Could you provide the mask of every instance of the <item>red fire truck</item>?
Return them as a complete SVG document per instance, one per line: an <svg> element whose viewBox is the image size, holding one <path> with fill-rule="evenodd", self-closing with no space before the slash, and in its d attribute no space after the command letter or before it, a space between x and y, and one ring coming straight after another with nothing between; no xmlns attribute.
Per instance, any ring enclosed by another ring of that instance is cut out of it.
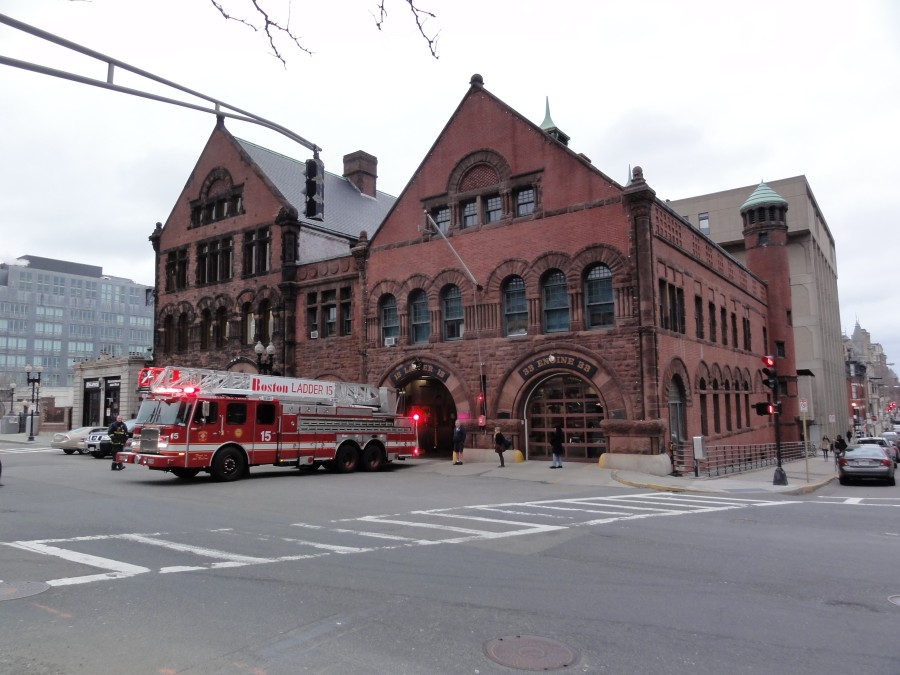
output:
<svg viewBox="0 0 900 675"><path fill-rule="evenodd" d="M168 471L180 478L193 478L203 470L222 482L241 478L251 466L268 465L308 468L323 466L333 471L378 470L393 461L420 456L415 420L398 414L398 392L391 388L349 383L175 367L143 369L139 376L139 390L146 394L136 418L133 439L117 457L118 462L145 466L151 470Z"/></svg>

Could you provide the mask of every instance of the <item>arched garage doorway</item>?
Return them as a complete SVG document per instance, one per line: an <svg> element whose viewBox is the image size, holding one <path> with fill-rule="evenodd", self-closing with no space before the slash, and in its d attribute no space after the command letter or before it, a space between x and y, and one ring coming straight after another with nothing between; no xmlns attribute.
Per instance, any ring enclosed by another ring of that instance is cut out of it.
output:
<svg viewBox="0 0 900 675"><path fill-rule="evenodd" d="M422 375L414 376L398 387L402 399L406 414L418 411L420 415L418 430L419 446L426 456L435 457L450 457L452 450L452 434L457 415L457 411L453 398L445 384L438 379Z"/></svg>
<svg viewBox="0 0 900 675"><path fill-rule="evenodd" d="M570 374L554 374L538 382L526 398L524 415L527 425L529 459L550 459L549 436L557 424L561 424L566 438L564 458L570 460L596 460L606 449L606 439L600 428L600 421L605 418L605 406L592 382Z"/></svg>

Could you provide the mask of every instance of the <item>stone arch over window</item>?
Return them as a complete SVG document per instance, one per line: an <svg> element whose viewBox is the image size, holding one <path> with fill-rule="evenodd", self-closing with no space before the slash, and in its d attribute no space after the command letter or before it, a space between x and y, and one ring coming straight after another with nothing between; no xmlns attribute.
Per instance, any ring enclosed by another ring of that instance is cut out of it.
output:
<svg viewBox="0 0 900 675"><path fill-rule="evenodd" d="M706 384L709 380L710 376L710 371L708 365L702 361L697 365L695 373L694 380L697 384L697 391L702 390L706 388ZM702 385L700 384L701 380L705 383Z"/></svg>
<svg viewBox="0 0 900 675"><path fill-rule="evenodd" d="M488 148L473 152L461 159L450 173L447 184L447 191L451 193L459 193L484 189L495 186L499 186L509 181L511 170L507 161L498 153Z"/></svg>
<svg viewBox="0 0 900 675"><path fill-rule="evenodd" d="M687 368L683 360L679 358L673 358L668 364L661 379L662 383L669 383L677 376L680 380L685 390L684 394L686 404L690 405L692 398L692 392L690 383L691 379L688 373Z"/></svg>
<svg viewBox="0 0 900 675"><path fill-rule="evenodd" d="M508 260L501 263L490 273L485 285L485 294L491 297L499 298L502 291L502 285L509 276L518 276L522 278L528 289L530 273L530 266L528 262L520 259L515 260ZM534 287L536 290L536 283Z"/></svg>
<svg viewBox="0 0 900 675"><path fill-rule="evenodd" d="M374 285L371 291L368 295L368 305L366 312L368 316L378 316L380 309L382 296L391 295L396 298L402 295L403 291L403 284L396 280L388 279L381 281Z"/></svg>
<svg viewBox="0 0 900 675"><path fill-rule="evenodd" d="M217 196L227 193L232 190L234 186L232 177L228 170L223 167L216 167L207 175L200 189L199 198L204 201Z"/></svg>
<svg viewBox="0 0 900 675"><path fill-rule="evenodd" d="M531 275L533 279L543 279L548 271L556 269L562 271L565 276L567 284L570 287L578 283L581 271L580 269L573 271L572 259L564 253L551 251L543 254L534 260L530 266Z"/></svg>
<svg viewBox="0 0 900 675"><path fill-rule="evenodd" d="M410 296L418 290L422 290L425 294L429 304L437 300L434 290L434 285L428 276L420 273L416 273L405 279L401 286L395 294L397 296L398 306L407 306L410 301Z"/></svg>

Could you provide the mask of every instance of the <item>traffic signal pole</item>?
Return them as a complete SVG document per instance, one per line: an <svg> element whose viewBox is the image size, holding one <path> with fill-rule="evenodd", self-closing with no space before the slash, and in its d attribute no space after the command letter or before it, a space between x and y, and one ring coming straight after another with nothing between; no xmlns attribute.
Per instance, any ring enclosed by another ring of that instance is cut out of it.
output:
<svg viewBox="0 0 900 675"><path fill-rule="evenodd" d="M776 467L773 480L773 485L788 485L786 474L782 466L781 437L780 423L781 409L776 365L774 356L766 355L762 360L766 367L762 370L766 377L765 384L772 389L773 413L775 428L775 441Z"/></svg>

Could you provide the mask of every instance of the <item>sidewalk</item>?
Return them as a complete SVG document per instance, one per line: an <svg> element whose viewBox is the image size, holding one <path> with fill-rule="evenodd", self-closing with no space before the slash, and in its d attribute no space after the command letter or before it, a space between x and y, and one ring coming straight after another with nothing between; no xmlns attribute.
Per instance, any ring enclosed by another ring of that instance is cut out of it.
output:
<svg viewBox="0 0 900 675"><path fill-rule="evenodd" d="M562 470L551 470L547 461L507 462L503 469L492 462L468 462L458 467L443 459L408 460L423 470L446 475L475 475L576 486L627 486L656 491L718 493L765 492L793 495L812 492L835 480L837 476L832 456L826 461L820 456L783 463L788 485L773 485L775 465L744 473L712 478L688 476L655 476L632 471L604 469L595 464L567 462Z"/></svg>
<svg viewBox="0 0 900 675"><path fill-rule="evenodd" d="M674 476L655 476L632 471L604 469L593 463L566 462L562 470L550 470L548 461L513 462L508 459L504 468L499 468L494 461L467 462L461 466L456 466L446 459L416 459L398 463L412 465L417 470L452 476L484 476L574 486L627 486L656 491L718 493L765 492L793 495L811 493L836 479L835 463L830 455L827 461L820 456L783 463L783 468L786 474L788 486L773 485L775 467L771 466L753 471L714 478L696 477L692 475ZM29 443L27 434L0 435L0 449L14 445L22 447L49 447L54 432L44 432L39 434Z"/></svg>

